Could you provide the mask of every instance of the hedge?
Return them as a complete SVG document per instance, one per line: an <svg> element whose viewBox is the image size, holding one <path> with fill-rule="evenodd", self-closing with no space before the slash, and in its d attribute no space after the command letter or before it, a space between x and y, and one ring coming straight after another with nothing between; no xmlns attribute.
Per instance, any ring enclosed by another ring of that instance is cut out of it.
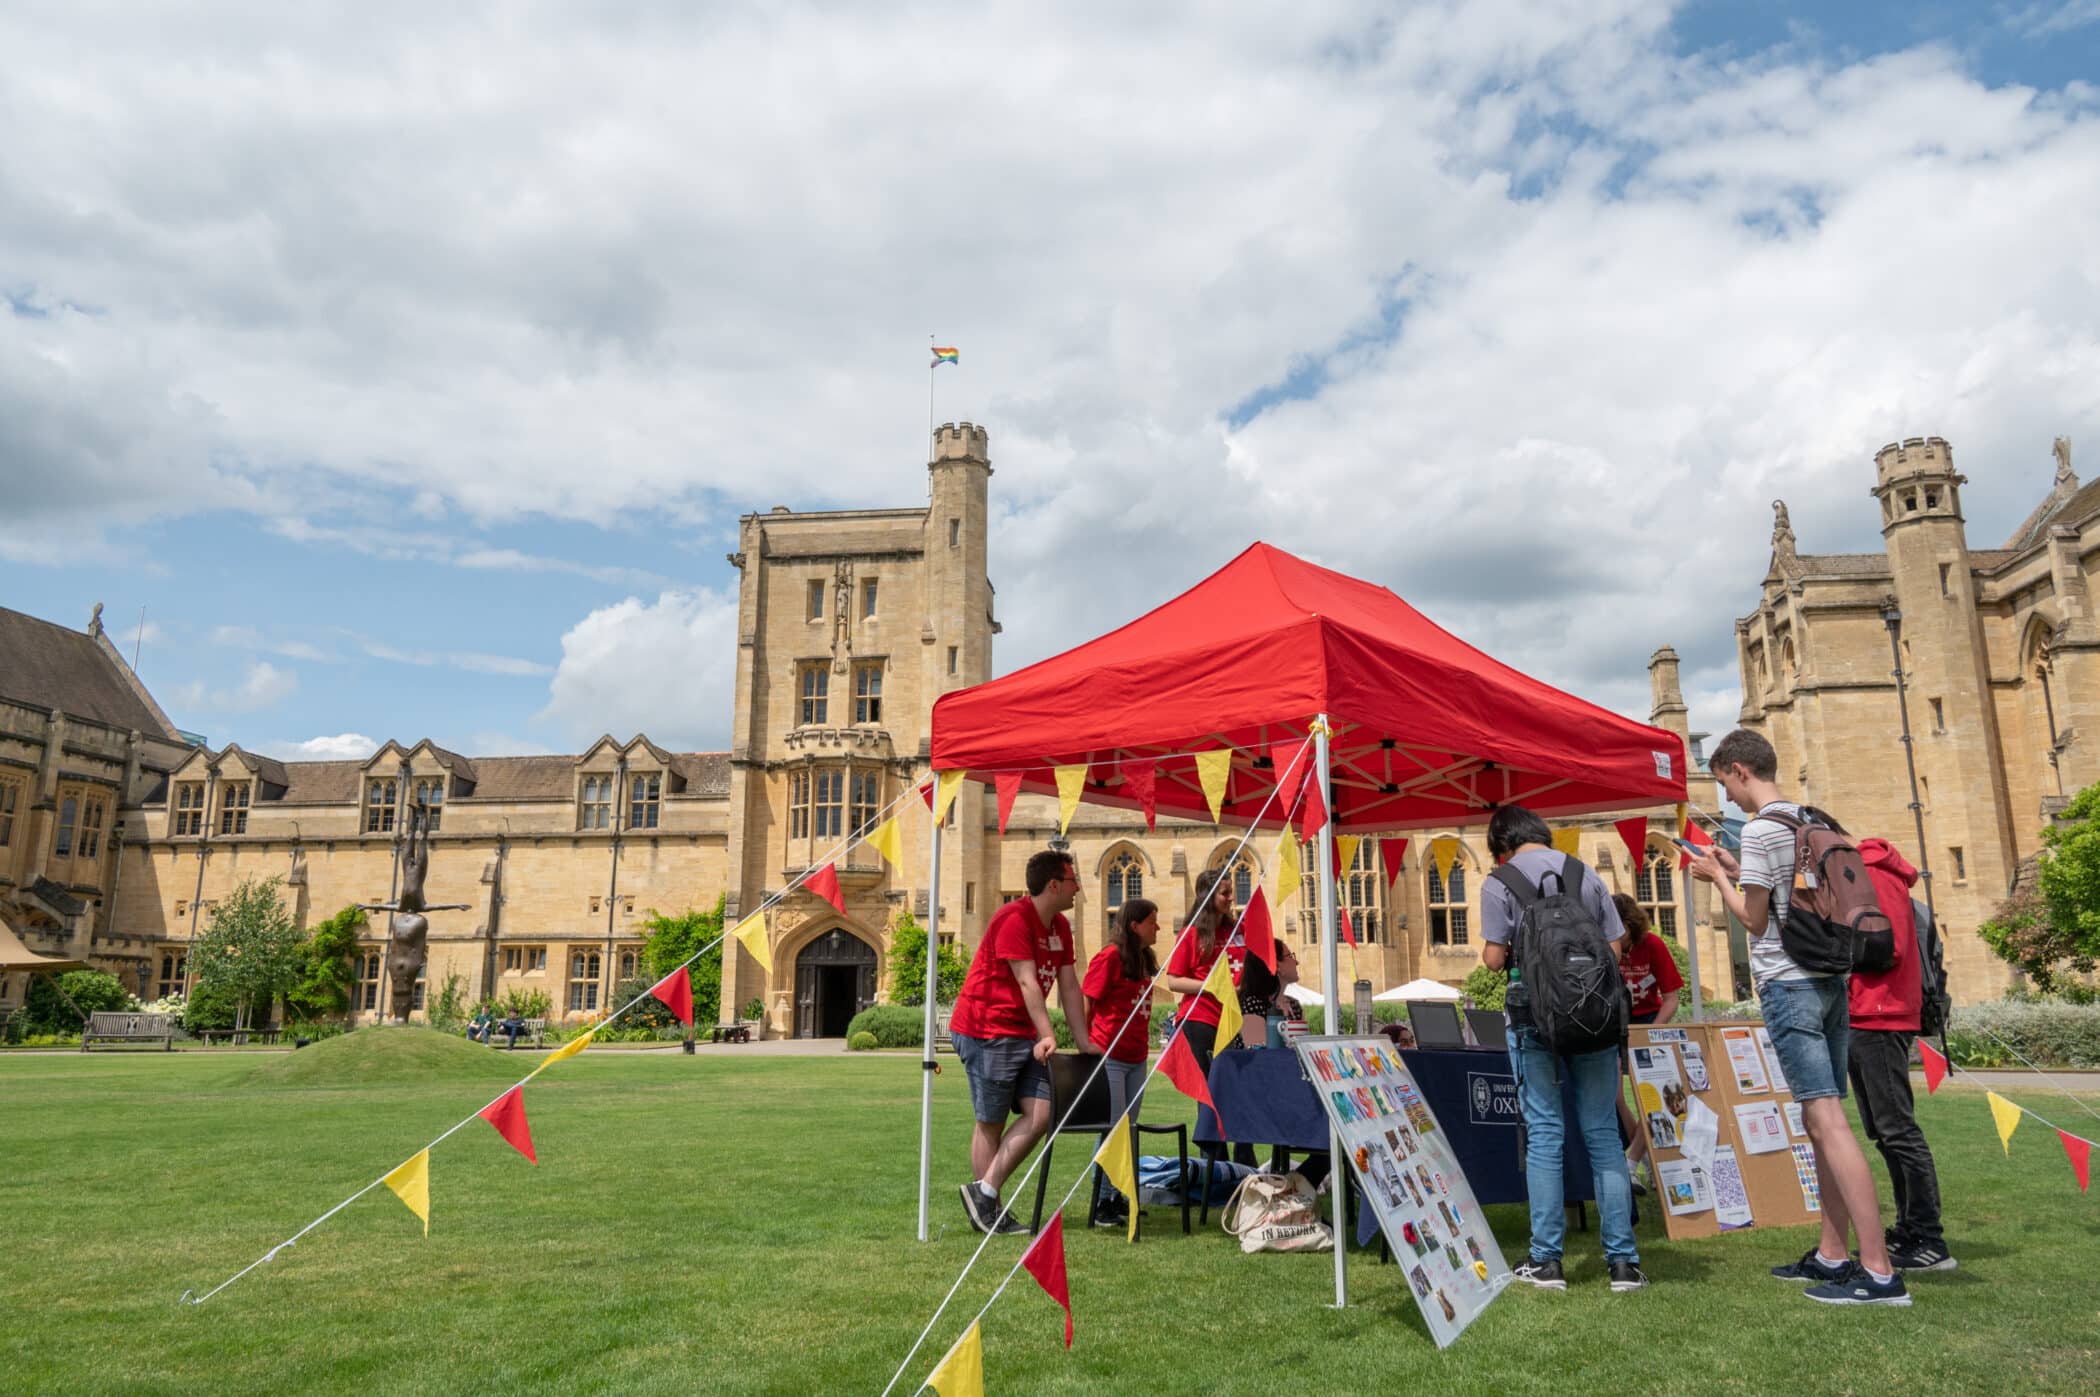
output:
<svg viewBox="0 0 2100 1397"><path fill-rule="evenodd" d="M874 1038L874 1045L883 1048L922 1047L924 1042L924 1008L877 1004L863 1010L850 1021L847 1031L848 1042L864 1032Z"/></svg>
<svg viewBox="0 0 2100 1397"><path fill-rule="evenodd" d="M2020 1056L2036 1067L2100 1068L2100 1005L2048 1001L2032 1002L2009 1001L1957 1008L1947 1036L1950 1057L1958 1065L1976 1068L2021 1067Z"/></svg>

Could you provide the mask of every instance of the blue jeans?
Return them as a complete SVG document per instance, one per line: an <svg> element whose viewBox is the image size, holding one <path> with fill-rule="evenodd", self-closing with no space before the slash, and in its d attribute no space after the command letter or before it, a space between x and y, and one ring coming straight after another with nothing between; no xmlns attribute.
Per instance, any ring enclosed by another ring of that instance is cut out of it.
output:
<svg viewBox="0 0 2100 1397"><path fill-rule="evenodd" d="M1510 1050L1527 1137L1526 1180L1531 1219L1530 1257L1535 1261L1556 1260L1562 1257L1565 1233L1563 1073L1572 1075L1579 1127L1591 1162L1604 1254L1608 1261L1639 1262L1632 1222L1631 1186L1618 1129L1619 1057L1615 1048L1564 1057L1545 1049L1533 1028L1519 1024L1510 1030Z"/></svg>
<svg viewBox="0 0 2100 1397"><path fill-rule="evenodd" d="M1794 1101L1803 1102L1826 1097L1843 1098L1846 1093L1850 1039L1849 1014L1849 978L1843 975L1800 980L1769 980L1756 991L1765 1025Z"/></svg>

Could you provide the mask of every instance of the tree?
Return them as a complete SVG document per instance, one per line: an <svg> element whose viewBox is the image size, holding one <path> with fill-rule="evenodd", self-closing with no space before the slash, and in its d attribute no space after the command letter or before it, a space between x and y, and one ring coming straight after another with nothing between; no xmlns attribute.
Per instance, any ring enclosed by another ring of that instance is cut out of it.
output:
<svg viewBox="0 0 2100 1397"><path fill-rule="evenodd" d="M1492 970L1484 964L1473 966L1463 983L1462 990L1475 1007L1497 1010L1504 1008L1508 982L1508 972L1504 970Z"/></svg>
<svg viewBox="0 0 2100 1397"><path fill-rule="evenodd" d="M49 975L31 975L24 1001L24 1025L26 1032L42 1034L75 1034L84 1027L84 1015L102 1011L122 1011L137 1008L137 1002L117 977L97 970L62 972L54 985Z"/></svg>
<svg viewBox="0 0 2100 1397"><path fill-rule="evenodd" d="M2037 989L2047 994L2062 988L2067 975L2090 975L2100 963L2100 783L2080 791L2054 825L2043 831L2038 892L2022 892L2005 901L1977 931L1997 955L2025 972Z"/></svg>
<svg viewBox="0 0 2100 1397"><path fill-rule="evenodd" d="M907 1006L923 1006L926 959L926 931L910 913L900 913L892 926L889 959L891 1003ZM936 1002L942 1004L953 1003L958 996L967 974L967 966L956 947L949 942L939 948L937 963Z"/></svg>
<svg viewBox="0 0 2100 1397"><path fill-rule="evenodd" d="M353 904L315 926L301 949L301 966L298 980L286 997L290 1006L300 1014L320 1018L342 1018L349 1013L357 980L357 959L360 937L369 922L363 909Z"/></svg>
<svg viewBox="0 0 2100 1397"><path fill-rule="evenodd" d="M642 963L648 974L638 987L642 992L689 960L695 1024L718 1023L721 998L722 954L721 942L727 897L719 897L710 910L690 910L673 917L652 913L645 924L650 932L643 948ZM625 1013L620 1021L646 1027L659 1016L651 1010L656 1001L648 1001ZM676 1021L666 1008L660 1017L664 1023ZM693 957L712 942L714 947L694 961Z"/></svg>
<svg viewBox="0 0 2100 1397"><path fill-rule="evenodd" d="M267 1016L271 1000L298 985L304 964L300 935L281 899L279 879L244 879L230 894L212 907L210 922L189 955L200 988L231 995L236 1008L236 1027L254 1022L258 1011Z"/></svg>

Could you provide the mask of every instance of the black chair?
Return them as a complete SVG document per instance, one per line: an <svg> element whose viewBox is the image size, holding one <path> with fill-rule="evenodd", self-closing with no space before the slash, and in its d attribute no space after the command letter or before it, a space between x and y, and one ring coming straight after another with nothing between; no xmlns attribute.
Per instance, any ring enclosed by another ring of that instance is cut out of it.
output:
<svg viewBox="0 0 2100 1397"><path fill-rule="evenodd" d="M1105 1073L1091 1076L1100 1058L1074 1053L1056 1053L1050 1060L1053 1131L1062 1121L1066 1132L1093 1132L1098 1145L1105 1142L1111 1126L1109 1085ZM1054 1133L1043 1142L1031 1231L1040 1232L1056 1137ZM1139 1124L1134 1126L1138 1143L1147 1133L1175 1134L1182 1179L1188 1176L1188 1132L1186 1124ZM1092 1181L1088 1182L1087 1224L1091 1227L1097 1217L1098 1195ZM1184 1234L1191 1233L1189 1205L1184 1187L1181 1206ZM1065 1123L1066 1112L1076 1100L1079 1106ZM1139 1208L1138 1198L1128 1199L1130 1208Z"/></svg>

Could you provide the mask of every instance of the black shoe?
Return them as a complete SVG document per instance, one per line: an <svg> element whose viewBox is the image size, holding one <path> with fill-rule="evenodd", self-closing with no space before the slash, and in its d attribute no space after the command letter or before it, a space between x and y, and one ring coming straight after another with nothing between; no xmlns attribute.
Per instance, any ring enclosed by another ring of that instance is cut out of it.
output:
<svg viewBox="0 0 2100 1397"><path fill-rule="evenodd" d="M1843 1278L1812 1287L1805 1292L1806 1297L1820 1303L1839 1305L1879 1305L1909 1308L1913 1303L1900 1272L1893 1274L1887 1282L1876 1282L1861 1266L1851 1265Z"/></svg>
<svg viewBox="0 0 2100 1397"><path fill-rule="evenodd" d="M1127 1230L1130 1217L1128 1205L1121 1202L1100 1206L1091 1224L1096 1227Z"/></svg>
<svg viewBox="0 0 2100 1397"><path fill-rule="evenodd" d="M987 1233L993 1230L993 1216L998 1208L997 1200L987 1200L973 1182L962 1184L960 1189L963 1203L971 1225L978 1233Z"/></svg>
<svg viewBox="0 0 2100 1397"><path fill-rule="evenodd" d="M1616 1293L1627 1293L1646 1288L1649 1282L1638 1263L1626 1261L1611 1261L1608 1266L1611 1292Z"/></svg>
<svg viewBox="0 0 2100 1397"><path fill-rule="evenodd" d="M1898 1271L1943 1272L1956 1270L1958 1264L1942 1242L1920 1242L1913 1241L1889 1247L1890 1262Z"/></svg>
<svg viewBox="0 0 2100 1397"><path fill-rule="evenodd" d="M1567 1287L1560 1259L1542 1260L1531 1259L1515 1268L1513 1274L1515 1279L1541 1289L1565 1291Z"/></svg>
<svg viewBox="0 0 2100 1397"><path fill-rule="evenodd" d="M989 1230L995 1235L1017 1235L1032 1236L1032 1229L1026 1225L1019 1222L1010 1211L1000 1209L996 1222Z"/></svg>
<svg viewBox="0 0 2100 1397"><path fill-rule="evenodd" d="M1820 1259L1817 1248L1811 1247L1798 1261L1771 1268L1770 1273L1774 1278L1795 1282L1831 1283L1845 1279L1852 1268L1850 1260L1833 1267Z"/></svg>

